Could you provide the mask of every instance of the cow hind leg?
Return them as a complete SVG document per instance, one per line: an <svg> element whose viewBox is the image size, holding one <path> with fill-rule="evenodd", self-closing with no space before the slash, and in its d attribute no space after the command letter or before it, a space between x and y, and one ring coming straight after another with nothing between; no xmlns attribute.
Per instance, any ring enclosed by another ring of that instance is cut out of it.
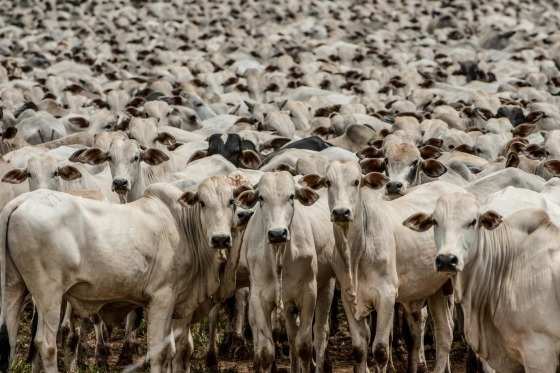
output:
<svg viewBox="0 0 560 373"><path fill-rule="evenodd" d="M152 300L147 308L148 332L148 356L150 363L150 373L165 373L167 369L166 365L169 361L169 348L174 342L171 330L172 322L172 315L174 307L174 302L173 291L170 289L163 289L152 296Z"/></svg>
<svg viewBox="0 0 560 373"><path fill-rule="evenodd" d="M422 348L421 340L423 335L422 330L423 323L422 310L423 305L420 303L412 303L408 304L403 304L405 311L405 313L412 339L412 345L409 352L407 373L414 373L418 372L418 364L420 360L421 346Z"/></svg>
<svg viewBox="0 0 560 373"><path fill-rule="evenodd" d="M314 333L314 343L316 358L316 371L317 373L330 371L330 362L325 362L325 350L326 350L329 333L329 315L333 298L335 283L334 277L327 282L323 287L318 289L317 300L317 304L315 310Z"/></svg>
<svg viewBox="0 0 560 373"><path fill-rule="evenodd" d="M136 337L139 326L142 319L142 308L137 308L127 314L126 318L125 331L125 342L121 351L119 358L119 362L124 365L127 364L132 364L135 359L140 353L140 347Z"/></svg>
<svg viewBox="0 0 560 373"><path fill-rule="evenodd" d="M449 302L449 296L445 296L440 289L440 291L428 299L428 306L433 322L434 335L436 344L436 364L433 371L436 373L444 373L448 368L450 369L449 355L452 347L454 323L453 318L453 301Z"/></svg>
<svg viewBox="0 0 560 373"><path fill-rule="evenodd" d="M28 292L21 278L12 284L7 272L6 278L5 293L0 295L6 298L6 309L1 310L2 313L0 331L0 372L8 372L12 361L15 356L15 350L17 338L17 334L19 323L19 317L23 308L25 297Z"/></svg>
<svg viewBox="0 0 560 373"><path fill-rule="evenodd" d="M46 373L51 373L58 372L57 361L57 345L56 340L60 319L60 312L62 300L62 297L54 295L50 292L46 292L49 296L48 302L41 302L37 299L38 323L37 334L34 341L40 354L43 368Z"/></svg>

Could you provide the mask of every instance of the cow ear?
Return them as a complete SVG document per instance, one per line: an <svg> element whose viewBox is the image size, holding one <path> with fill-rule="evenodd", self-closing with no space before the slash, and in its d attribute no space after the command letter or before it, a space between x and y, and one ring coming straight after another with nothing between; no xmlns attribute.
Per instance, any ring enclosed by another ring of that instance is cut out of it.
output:
<svg viewBox="0 0 560 373"><path fill-rule="evenodd" d="M431 159L427 159L429 160L422 161L422 171L428 176L432 178L436 178L441 176L447 172L447 167L442 163L436 160Z"/></svg>
<svg viewBox="0 0 560 373"><path fill-rule="evenodd" d="M242 166L248 169L257 169L259 168L261 164L261 160L258 154L253 150L243 150L240 155L239 159Z"/></svg>
<svg viewBox="0 0 560 373"><path fill-rule="evenodd" d="M549 160L544 163L543 167L554 176L556 177L560 176L560 160Z"/></svg>
<svg viewBox="0 0 560 373"><path fill-rule="evenodd" d="M370 158L382 158L384 154L383 155L383 150L374 146L369 146L361 150L356 153L359 159Z"/></svg>
<svg viewBox="0 0 560 373"><path fill-rule="evenodd" d="M458 146L453 150L471 154L475 154L474 149L472 146L465 144L463 144Z"/></svg>
<svg viewBox="0 0 560 373"><path fill-rule="evenodd" d="M76 126L81 129L84 129L89 127L90 125L89 121L86 118L77 116L78 117L73 117L68 119L68 120L71 124Z"/></svg>
<svg viewBox="0 0 560 373"><path fill-rule="evenodd" d="M424 213L417 213L412 215L405 220L404 220L402 224L412 230L419 232L424 232L430 229L434 224L433 217Z"/></svg>
<svg viewBox="0 0 560 373"><path fill-rule="evenodd" d="M188 192L183 193L178 200L179 203L184 207L188 207L194 205L197 201L198 203L198 196L197 192L187 191Z"/></svg>
<svg viewBox="0 0 560 373"><path fill-rule="evenodd" d="M152 148L146 150L141 152L141 160L152 166L158 165L165 161L169 161L169 157L164 153L160 150Z"/></svg>
<svg viewBox="0 0 560 373"><path fill-rule="evenodd" d="M254 207L258 200L258 191L252 189L242 192L236 199L241 206L245 208L250 209Z"/></svg>
<svg viewBox="0 0 560 373"><path fill-rule="evenodd" d="M544 147L534 144L530 144L532 145L527 146L525 150L526 154L532 158L535 159L541 159L545 157L546 157L546 151Z"/></svg>
<svg viewBox="0 0 560 373"><path fill-rule="evenodd" d="M197 160L200 159L204 158L208 156L208 151L206 150L198 150L193 154L187 162L187 164Z"/></svg>
<svg viewBox="0 0 560 373"><path fill-rule="evenodd" d="M527 123L535 123L541 119L545 116L545 113L540 111L536 111L538 112L533 112L529 113L525 119Z"/></svg>
<svg viewBox="0 0 560 373"><path fill-rule="evenodd" d="M514 141L510 143L509 147L509 151L513 152L518 153L527 148L527 144L523 143L525 142L518 141Z"/></svg>
<svg viewBox="0 0 560 373"><path fill-rule="evenodd" d="M270 141L270 146L274 149L276 150L282 147L291 141L293 141L289 138L285 137L279 137Z"/></svg>
<svg viewBox="0 0 560 373"><path fill-rule="evenodd" d="M18 184L23 182L27 179L28 175L27 170L23 169L13 169L5 174L2 179L2 183L3 182L14 184Z"/></svg>
<svg viewBox="0 0 560 373"><path fill-rule="evenodd" d="M510 152L507 157L507 158L505 166L506 168L511 167L517 168L518 167L520 162L519 155L515 152Z"/></svg>
<svg viewBox="0 0 560 373"><path fill-rule="evenodd" d="M184 144L181 143L174 143L172 144L167 146L167 149L170 151L174 151L178 148Z"/></svg>
<svg viewBox="0 0 560 373"><path fill-rule="evenodd" d="M16 127L9 127L5 129L1 137L6 140L11 139L15 137L18 131Z"/></svg>
<svg viewBox="0 0 560 373"><path fill-rule="evenodd" d="M297 175L297 170L289 165L283 163L279 165L274 169L275 172L280 171L286 171L293 175L293 176Z"/></svg>
<svg viewBox="0 0 560 373"><path fill-rule="evenodd" d="M72 162L80 162L80 158L82 155L87 149L88 148L84 148L76 151L69 157L69 160Z"/></svg>
<svg viewBox="0 0 560 373"><path fill-rule="evenodd" d="M493 211L488 211L480 215L479 221L480 225L484 226L487 230L492 230L498 227L502 222L503 221L502 216L497 213Z"/></svg>
<svg viewBox="0 0 560 373"><path fill-rule="evenodd" d="M390 180L384 174L376 172L372 172L365 175L362 178L362 186L367 186L373 189L379 189L383 187Z"/></svg>
<svg viewBox="0 0 560 373"><path fill-rule="evenodd" d="M77 162L86 163L92 165L98 165L105 162L110 158L107 152L105 152L98 148L91 148L86 150L77 157Z"/></svg>
<svg viewBox="0 0 560 373"><path fill-rule="evenodd" d="M67 181L70 181L78 179L82 177L82 175L78 169L72 166L67 165L69 166L59 167L57 171L57 175L61 177L63 179Z"/></svg>
<svg viewBox="0 0 560 373"><path fill-rule="evenodd" d="M437 148L441 148L443 145L443 141L442 139L434 138L430 138L423 144L426 146L432 146Z"/></svg>
<svg viewBox="0 0 560 373"><path fill-rule="evenodd" d="M159 142L167 146L170 146L176 143L176 141L175 137L167 132L159 132L155 139L154 138L154 142Z"/></svg>
<svg viewBox="0 0 560 373"><path fill-rule="evenodd" d="M442 154L439 148L436 147L431 145L425 145L419 149L422 158L425 159L435 159L439 158Z"/></svg>
<svg viewBox="0 0 560 373"><path fill-rule="evenodd" d="M296 191L296 197L300 203L301 203L306 206L310 206L314 204L319 198L319 194L312 190L312 189L305 187L301 187L303 188L297 188Z"/></svg>
<svg viewBox="0 0 560 373"><path fill-rule="evenodd" d="M316 174L309 174L300 179L300 184L305 185L305 186L315 190L319 189L323 187L327 186L326 179Z"/></svg>
<svg viewBox="0 0 560 373"><path fill-rule="evenodd" d="M381 149L382 149L384 141L383 139L376 139L378 140L370 141L368 144L376 148Z"/></svg>
<svg viewBox="0 0 560 373"><path fill-rule="evenodd" d="M360 166L363 174L367 174L373 172L383 173L385 170L385 164L386 166L385 158L367 158L360 161Z"/></svg>
<svg viewBox="0 0 560 373"><path fill-rule="evenodd" d="M236 198L242 193L249 190L251 190L253 189L249 186L245 185L241 185L234 189L233 193L233 197Z"/></svg>
<svg viewBox="0 0 560 373"><path fill-rule="evenodd" d="M529 135L531 133L536 129L536 124L530 123L525 123L515 127L512 131L513 136L525 137Z"/></svg>

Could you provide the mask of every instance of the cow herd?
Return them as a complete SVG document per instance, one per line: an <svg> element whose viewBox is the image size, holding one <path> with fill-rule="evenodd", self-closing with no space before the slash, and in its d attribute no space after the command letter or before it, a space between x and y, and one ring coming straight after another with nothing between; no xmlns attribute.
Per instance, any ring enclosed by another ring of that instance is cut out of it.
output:
<svg viewBox="0 0 560 373"><path fill-rule="evenodd" d="M327 353L332 314L341 306L352 344L351 359L355 373L391 371L395 367L393 348L403 333L394 326L405 323L409 332L407 371L463 372L450 357L454 337L467 343L476 372L556 373L560 351L560 165L560 14L554 1L304 0L161 1L103 0L33 2L0 0L0 372L8 372L18 356L18 330L25 304L33 304L32 337L27 357L33 372L79 371L88 321L94 325L96 364L107 367L107 347L113 326L125 326L123 354L134 352L141 320L145 320L147 351L144 361L152 372L190 372L193 364L193 328L205 320L210 324L208 370L217 371L217 340L220 310L226 301L236 306L226 328L235 339L243 340L246 314L251 333L251 372L277 371L279 332L287 334L289 372L329 372L336 364ZM436 352L433 361L426 361L424 339L427 330L433 337Z"/></svg>

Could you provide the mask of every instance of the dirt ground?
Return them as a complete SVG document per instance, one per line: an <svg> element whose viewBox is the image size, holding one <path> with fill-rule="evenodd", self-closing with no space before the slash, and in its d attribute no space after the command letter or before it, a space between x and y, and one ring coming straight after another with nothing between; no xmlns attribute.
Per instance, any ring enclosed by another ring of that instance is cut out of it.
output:
<svg viewBox="0 0 560 373"><path fill-rule="evenodd" d="M148 371L147 366L143 364L141 359L134 365L125 366L119 365L118 358L122 348L123 332L122 328L118 328L113 332L110 342L110 355L107 368L101 368L97 366L93 355L95 342L93 329L90 325L87 329L87 336L80 349L83 360L79 372L139 372ZM351 342L346 323L342 321L337 333L330 337L328 346L327 355L333 363L333 372L340 373L349 373L353 371L351 361ZM31 366L26 361L29 345L32 310L27 306L24 311L18 339L17 357L12 370L17 373L31 372ZM205 363L205 358L207 342L207 325L202 325L193 329L193 336L195 343L195 355L192 371L196 373L209 371ZM229 373L241 373L252 372L252 361L250 357L243 359L236 359L220 356L220 372ZM466 349L464 343L455 340L451 356L452 372L464 373ZM403 348L393 348L393 364L397 373L406 372L407 358ZM434 361L435 353L433 346L427 341L425 350L429 368L431 368ZM288 372L288 361L285 355L278 359L278 372ZM145 353L146 340L145 335L145 326L140 328L141 354ZM63 363L63 354L59 341L59 367L61 371L65 371ZM276 354L282 354L279 350Z"/></svg>

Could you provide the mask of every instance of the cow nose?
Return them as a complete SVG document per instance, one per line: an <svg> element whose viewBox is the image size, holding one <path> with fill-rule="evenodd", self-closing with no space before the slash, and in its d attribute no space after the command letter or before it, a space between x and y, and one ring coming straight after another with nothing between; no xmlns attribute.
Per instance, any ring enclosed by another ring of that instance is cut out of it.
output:
<svg viewBox="0 0 560 373"><path fill-rule="evenodd" d="M231 237L228 235L213 235L211 239L211 244L213 248L218 249L230 248L231 246Z"/></svg>
<svg viewBox="0 0 560 373"><path fill-rule="evenodd" d="M128 180L124 179L114 179L112 183L113 189L128 189Z"/></svg>
<svg viewBox="0 0 560 373"><path fill-rule="evenodd" d="M350 209L346 208L336 208L332 210L332 220L335 222L347 222L351 220L351 213Z"/></svg>
<svg viewBox="0 0 560 373"><path fill-rule="evenodd" d="M387 192L390 194L395 194L400 192L403 187L403 186L402 182L394 181L392 181L386 184L386 186Z"/></svg>
<svg viewBox="0 0 560 373"><path fill-rule="evenodd" d="M284 228L280 229L273 229L268 231L268 236L270 244L271 243L283 243L287 241L288 234L288 230Z"/></svg>
<svg viewBox="0 0 560 373"><path fill-rule="evenodd" d="M436 257L436 267L437 271L442 272L457 272L457 268L458 260L457 256L456 256L452 254L441 254Z"/></svg>
<svg viewBox="0 0 560 373"><path fill-rule="evenodd" d="M253 214L253 212L251 211L239 211L237 214L238 222L239 220L239 225L245 225L249 220Z"/></svg>

